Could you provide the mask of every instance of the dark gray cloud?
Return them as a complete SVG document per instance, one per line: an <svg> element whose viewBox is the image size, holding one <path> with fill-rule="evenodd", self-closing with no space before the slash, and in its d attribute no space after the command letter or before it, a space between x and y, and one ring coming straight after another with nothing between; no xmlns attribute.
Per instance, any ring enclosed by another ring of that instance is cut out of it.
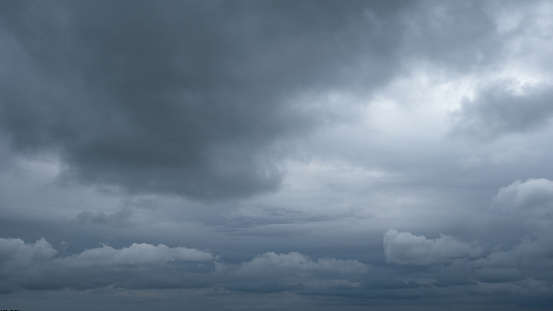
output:
<svg viewBox="0 0 553 311"><path fill-rule="evenodd" d="M545 127L553 116L553 107L550 103L553 99L553 88L548 85L519 85L514 81L499 80L483 87L472 100L467 99L463 101L461 108L453 114L454 128L452 133L458 135L464 135L478 139L488 141L508 134L521 133Z"/></svg>
<svg viewBox="0 0 553 311"><path fill-rule="evenodd" d="M4 1L0 7L0 309L169 310L184 305L191 310L283 309L288 310L503 310L552 309L553 181L551 135L551 47L553 5L546 1L267 1L212 1L75 1Z"/></svg>
<svg viewBox="0 0 553 311"><path fill-rule="evenodd" d="M119 186L133 192L165 192L205 199L238 197L275 189L279 184L283 173L275 163L281 154L274 144L291 135L298 135L333 117L316 108L329 90L355 87L369 90L387 82L399 64L393 50L396 45L399 29L392 28L385 34L376 32L376 24L387 25L399 8L393 3L353 1L343 5L332 2L304 1L169 2L157 3L147 1L78 3L61 1L53 3L31 2L6 2L2 11L2 41L6 51L2 56L7 68L2 75L1 124L16 150L30 153L43 152L59 153L64 164L66 176L93 183Z"/></svg>
<svg viewBox="0 0 553 311"><path fill-rule="evenodd" d="M492 2L470 1L458 1L446 3L442 1L429 0L416 2L413 9L405 12L408 17L403 20L406 26L405 39L402 45L403 50L402 59L437 67L440 71L445 69L449 74L455 74L479 71L496 65L505 55L504 47L505 42L498 32L496 21L496 14L498 10L498 5ZM512 3L505 1L501 4L501 9L512 9Z"/></svg>

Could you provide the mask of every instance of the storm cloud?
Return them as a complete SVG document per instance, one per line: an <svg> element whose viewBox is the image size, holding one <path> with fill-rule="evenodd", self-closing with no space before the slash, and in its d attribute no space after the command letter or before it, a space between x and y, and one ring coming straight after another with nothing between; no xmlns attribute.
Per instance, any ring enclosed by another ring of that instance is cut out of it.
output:
<svg viewBox="0 0 553 311"><path fill-rule="evenodd" d="M222 310L266 309L283 310L550 310L553 305L553 193L552 100L553 4L547 1L343 1L240 0L224 1L1 1L0 5L0 310L145 310L157 309Z"/></svg>
<svg viewBox="0 0 553 311"><path fill-rule="evenodd" d="M453 115L456 123L454 132L485 140L493 139L504 135L523 132L538 129L547 125L553 116L553 109L551 103L553 99L553 88L548 85L526 86L518 86L511 81L497 81L479 91L474 100L464 100L462 108Z"/></svg>
<svg viewBox="0 0 553 311"><path fill-rule="evenodd" d="M284 173L277 164L282 154L282 139L300 134L337 118L323 109L326 95L336 89L362 88L366 92L387 82L400 64L393 50L400 36L380 33L376 29L392 21L400 8L385 2L370 3L355 1L342 5L331 2L273 2L239 1L231 3L214 1L203 3L193 1L164 3L120 1L116 3L104 1L93 3L56 2L47 4L38 2L6 2L2 20L6 69L2 75L2 127L8 133L15 150L29 153L40 152L57 152L65 165L64 174L85 182L118 186L133 192L171 193L203 199L233 198L277 189Z"/></svg>

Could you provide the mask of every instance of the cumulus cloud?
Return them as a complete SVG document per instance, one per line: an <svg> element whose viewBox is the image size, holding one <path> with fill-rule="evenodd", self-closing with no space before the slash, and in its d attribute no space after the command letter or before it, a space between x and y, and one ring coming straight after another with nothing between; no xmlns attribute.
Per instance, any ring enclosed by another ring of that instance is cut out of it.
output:
<svg viewBox="0 0 553 311"><path fill-rule="evenodd" d="M457 135L463 135L483 140L491 140L507 134L525 132L546 126L553 116L553 108L550 103L553 98L553 87L546 85L519 86L512 81L499 80L486 86L479 90L474 99L465 99L460 109L452 114L453 120L453 127L452 134Z"/></svg>
<svg viewBox="0 0 553 311"><path fill-rule="evenodd" d="M552 221L553 211L553 181L542 178L537 179L529 179L525 181L516 181L510 185L500 189L493 201L493 210L523 218L533 218L537 217L543 220L547 220Z"/></svg>
<svg viewBox="0 0 553 311"><path fill-rule="evenodd" d="M336 286L351 286L356 287L369 271L369 266L356 260L327 257L315 260L303 254L296 252L281 254L273 252L268 252L255 257L251 260L237 265L231 265L223 264L219 265L218 270L221 276L226 276L226 289L238 291L255 291L270 292L294 290L300 293L322 293L330 291Z"/></svg>
<svg viewBox="0 0 553 311"><path fill-rule="evenodd" d="M24 266L29 265L36 261L43 261L51 259L59 252L51 246L43 237L34 243L25 244L23 240L10 238L8 239L0 238L0 261L3 267L14 265L19 266Z"/></svg>
<svg viewBox="0 0 553 311"><path fill-rule="evenodd" d="M177 247L171 248L163 244L155 245L143 243L134 243L128 247L117 249L104 245L98 248L87 249L80 253L69 256L57 257L57 251L43 238L33 243L26 244L20 239L0 239L0 273L1 277L0 290L4 292L23 288L32 289L51 289L68 287L81 289L117 285L127 287L156 287L164 284L172 286L185 286L183 282L188 274L201 272L196 265L182 265L182 263L211 263L215 257L210 253L185 247ZM167 267L173 267L174 275L167 271Z"/></svg>
<svg viewBox="0 0 553 311"><path fill-rule="evenodd" d="M384 253L388 262L403 264L425 265L450 262L454 258L477 257L481 252L478 246L470 243L460 241L452 236L441 234L439 238L433 239L428 239L424 236L418 236L408 232L399 232L396 230L390 229L385 233L383 241L384 245Z"/></svg>
<svg viewBox="0 0 553 311"><path fill-rule="evenodd" d="M258 256L248 262L242 263L237 273L254 274L280 274L285 273L289 274L298 273L326 273L324 272L347 274L364 273L368 271L368 266L356 260L345 260L333 258L322 258L317 260L313 260L303 254L296 252L292 252L285 254L277 254L273 252L269 252Z"/></svg>
<svg viewBox="0 0 553 311"><path fill-rule="evenodd" d="M210 253L198 250L181 247L170 248L166 245L160 244L156 246L151 244L143 243L133 243L131 246L120 249L115 249L109 246L105 245L100 248L89 249L73 256L60 259L68 264L81 266L100 265L134 265L181 261L209 261L214 258Z"/></svg>
<svg viewBox="0 0 553 311"><path fill-rule="evenodd" d="M453 237L443 235L435 240L405 232L390 230L385 234L384 243L385 255L388 262L403 264L425 265L440 263L451 263L437 267L426 275L429 279L433 279L440 284L455 284L474 287L470 291L483 291L487 288L517 288L520 295L533 290L532 284L537 283L544 285L544 294L550 294L550 286L553 275L549 272L553 266L553 182L547 179L529 179L525 181L518 180L507 186L499 189L493 200L490 210L495 217L487 219L486 226L502 235L501 243L483 246L463 242ZM510 232L506 234L503 228L507 228ZM492 291L486 295L493 295Z"/></svg>
<svg viewBox="0 0 553 311"><path fill-rule="evenodd" d="M0 239L0 292L8 292L21 289L57 289L61 288L88 289L110 286L125 288L186 288L217 287L238 291L259 291L274 292L300 288L311 291L327 290L337 284L353 284L363 279L369 270L369 266L356 260L327 257L315 260L303 254L296 252L281 254L270 252L259 255L248 261L237 264L229 264L221 261L209 252L183 247L171 247L161 244L134 243L130 246L118 249L105 245L95 248L88 249L76 254L65 256L57 256L59 252L43 238L33 243L26 243L20 239Z"/></svg>

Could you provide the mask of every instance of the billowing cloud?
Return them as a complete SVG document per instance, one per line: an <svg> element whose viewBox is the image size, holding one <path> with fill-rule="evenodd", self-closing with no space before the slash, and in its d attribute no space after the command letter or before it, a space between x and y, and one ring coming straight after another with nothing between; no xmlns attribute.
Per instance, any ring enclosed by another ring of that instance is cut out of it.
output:
<svg viewBox="0 0 553 311"><path fill-rule="evenodd" d="M517 181L506 187L501 188L494 200L494 209L503 212L519 216L536 216L552 218L553 212L553 181L542 178L537 179L529 179L525 181Z"/></svg>
<svg viewBox="0 0 553 311"><path fill-rule="evenodd" d="M116 186L131 192L172 193L205 200L239 197L276 189L280 184L283 172L276 163L282 153L275 145L288 137L296 137L335 118L322 108L328 91L344 88L346 92L354 83L366 92L386 83L399 65L398 56L391 52L400 36L378 33L376 25L385 26L402 7L384 2L351 1L344 5L329 1L275 2L242 1L231 3L216 1L208 3L194 2L103 1L92 4L64 2L46 4L38 2L4 4L0 37L5 48L1 61L6 65L1 74L0 127L8 135L15 150L29 154L54 151L64 163L64 176L95 184Z"/></svg>
<svg viewBox="0 0 553 311"><path fill-rule="evenodd" d="M20 239L0 239L0 261L2 265L0 271L0 291L7 292L19 289L55 289L59 288L90 289L111 286L126 288L183 288L219 287L230 290L243 291L281 291L293 288L303 288L307 290L321 290L339 284L353 284L364 278L370 267L356 260L326 257L314 260L298 252L283 254L268 252L255 257L251 260L236 265L218 261L212 253L184 247L169 247L163 244L155 245L144 243L137 243L118 249L105 245L68 256L58 256L58 251L43 238L33 243L25 243Z"/></svg>
<svg viewBox="0 0 553 311"><path fill-rule="evenodd" d="M220 274L228 276L226 288L237 291L257 291L270 292L290 290L295 290L301 293L322 293L330 290L336 285L359 286L359 281L366 277L369 266L358 261L349 259L323 258L314 260L303 254L296 252L292 252L285 254L278 254L274 252L267 252L239 265L220 265L218 269Z"/></svg>
<svg viewBox="0 0 553 311"><path fill-rule="evenodd" d="M326 273L356 274L368 272L368 266L356 260L344 260L332 258L322 258L317 260L313 260L306 256L297 252L293 252L286 254L277 254L273 252L269 252L258 256L248 262L242 264L237 273L262 275L271 274L280 274L285 273L289 274L300 273Z"/></svg>
<svg viewBox="0 0 553 311"><path fill-rule="evenodd" d="M516 181L510 185L499 189L492 203L490 210L496 217L487 219L487 226L504 234L503 227L513 231L515 238L506 235L500 244L477 245L461 241L453 237L442 235L436 239L429 239L406 232L391 230L387 231L384 238L384 253L388 262L401 264L424 265L446 263L446 265L435 265L432 271L413 271L414 279L425 277L430 283L448 284L464 291L476 292L490 296L503 294L507 290L521 298L533 292L539 300L551 294L551 285L553 281L553 274L547 272L552 268L553 241L552 236L553 220L551 216L553 196L551 195L553 187L549 179L531 179L524 181Z"/></svg>
<svg viewBox="0 0 553 311"><path fill-rule="evenodd" d="M0 241L0 261L3 267L6 267L10 265L26 266L36 261L40 261L49 260L55 256L58 252L43 237L34 243L25 244L22 239L1 239Z"/></svg>
<svg viewBox="0 0 553 311"><path fill-rule="evenodd" d="M56 256L59 252L48 242L43 238L33 243L26 244L20 239L0 239L0 256L1 264L0 273L2 280L0 284L0 291L5 292L21 289L52 289L68 287L81 289L102 287L112 285L121 286L129 288L138 287L156 287L164 284L172 286L183 286L182 278L186 279L187 273L193 273L202 272L196 265L188 266L179 265L179 269L175 268L178 263L208 263L215 259L213 255L207 252L184 247L177 247L171 248L163 244L155 245L144 243L134 243L128 247L117 249L104 245L98 248L88 249L80 253L69 256ZM176 273L173 277L166 267L173 267Z"/></svg>
<svg viewBox="0 0 553 311"><path fill-rule="evenodd" d="M473 100L465 99L462 104L461 108L452 115L454 123L453 134L464 135L483 140L490 140L508 134L525 132L538 129L546 126L553 116L553 108L550 103L553 99L553 87L549 85L526 85L518 86L512 81L499 80L480 89Z"/></svg>
<svg viewBox="0 0 553 311"><path fill-rule="evenodd" d="M456 258L471 257L475 257L479 255L481 251L476 245L461 241L449 235L440 235L440 237L435 239L429 239L424 236L418 236L408 232L399 232L396 230L390 229L385 233L383 241L384 245L384 253L388 262L403 264L425 265L441 263L446 263Z"/></svg>
<svg viewBox="0 0 553 311"><path fill-rule="evenodd" d="M134 243L130 246L119 250L105 245L100 248L90 249L83 251L83 252L68 258L61 259L70 264L87 266L94 265L125 265L144 264L168 262L181 261L210 261L214 257L209 253L194 249L190 249L183 247L170 248L166 245L160 244L156 246L145 243Z"/></svg>

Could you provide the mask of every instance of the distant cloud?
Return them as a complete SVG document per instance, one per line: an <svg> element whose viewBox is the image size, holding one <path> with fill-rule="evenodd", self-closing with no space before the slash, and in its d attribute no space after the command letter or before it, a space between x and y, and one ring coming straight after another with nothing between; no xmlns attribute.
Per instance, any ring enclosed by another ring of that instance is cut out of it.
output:
<svg viewBox="0 0 553 311"><path fill-rule="evenodd" d="M356 260L329 258L312 259L307 256L297 252L292 252L284 254L278 254L274 252L267 252L239 265L220 265L219 272L223 275L229 276L227 288L239 291L261 291L270 292L296 289L300 294L304 291L313 293L330 291L335 285L355 286L356 283L364 279L370 267Z"/></svg>
<svg viewBox="0 0 553 311"><path fill-rule="evenodd" d="M160 244L156 246L151 244L143 243L133 243L130 247L115 249L109 246L105 245L99 248L89 249L70 257L58 259L65 264L80 266L94 266L98 265L102 266L119 265L135 265L181 261L212 261L214 256L207 252L181 247L170 248L166 245Z"/></svg>
<svg viewBox="0 0 553 311"><path fill-rule="evenodd" d="M44 238L32 243L25 243L20 239L0 239L0 292L8 292L23 289L56 289L61 288L86 289L113 286L127 288L149 288L186 287L195 288L215 286L238 291L281 291L300 287L306 290L325 290L337 284L353 284L352 282L362 280L369 270L369 266L356 260L327 257L314 260L298 252L283 254L268 252L255 257L251 260L238 264L230 264L219 261L212 253L184 247L171 247L161 244L134 243L127 247L117 249L107 245L86 250L70 256L57 256L58 252Z"/></svg>
<svg viewBox="0 0 553 311"><path fill-rule="evenodd" d="M143 243L135 243L128 247L116 249L106 245L98 248L88 249L80 253L63 257L56 257L57 251L43 238L33 243L26 244L20 239L1 239L0 240L0 292L7 292L19 289L52 289L68 287L81 289L101 287L116 284L127 284L119 286L130 287L155 287L160 286L159 282L167 284L174 284L179 280L175 274L172 275L162 267L180 262L208 263L215 259L213 255L207 252L184 247L177 247L171 248L163 244L155 245ZM181 266L178 273L182 279L188 273L199 272L197 267ZM162 281L158 279L163 274Z"/></svg>
<svg viewBox="0 0 553 311"><path fill-rule="evenodd" d="M262 275L269 274L280 274L284 273L288 274L299 273L321 273L328 272L332 273L349 274L364 273L368 271L368 266L356 260L344 260L332 258L322 258L317 260L313 260L306 256L297 252L293 252L286 254L277 254L273 252L269 252L258 256L248 262L242 263L237 273L254 274Z"/></svg>
<svg viewBox="0 0 553 311"><path fill-rule="evenodd" d="M448 235L441 235L436 239L427 239L426 237L414 235L409 232L401 232L391 229L386 232L383 239L384 247L384 253L388 262L403 264L425 265L450 262L453 258L476 257L482 253L478 246L465 242L460 241L453 237Z"/></svg>
<svg viewBox="0 0 553 311"><path fill-rule="evenodd" d="M132 211L129 209L123 209L112 213L98 212L84 211L78 214L75 219L78 223L83 224L94 224L107 225L124 226L129 224L132 216Z"/></svg>

